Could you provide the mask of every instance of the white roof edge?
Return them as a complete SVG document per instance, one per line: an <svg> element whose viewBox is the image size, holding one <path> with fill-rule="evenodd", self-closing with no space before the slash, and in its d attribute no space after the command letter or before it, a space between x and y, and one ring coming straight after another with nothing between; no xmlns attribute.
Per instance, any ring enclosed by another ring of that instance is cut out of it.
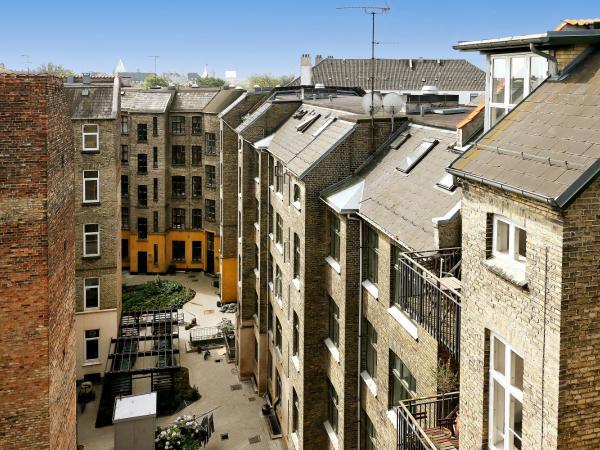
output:
<svg viewBox="0 0 600 450"><path fill-rule="evenodd" d="M272 134L261 139L257 141L252 144L256 149L268 149L274 137L275 133Z"/></svg>
<svg viewBox="0 0 600 450"><path fill-rule="evenodd" d="M342 188L335 191L327 195L323 199L328 205L337 212L345 214L356 212L359 210L364 187L364 179L360 178L355 180L351 183Z"/></svg>
<svg viewBox="0 0 600 450"><path fill-rule="evenodd" d="M487 39L470 41L459 41L457 46L486 44L491 43L513 41L531 39L547 37L548 33L544 31L543 33L539 33L524 35L518 35Z"/></svg>
<svg viewBox="0 0 600 450"><path fill-rule="evenodd" d="M217 115L219 116L217 117L221 118L242 101L248 96L248 92L246 91L241 95Z"/></svg>
<svg viewBox="0 0 600 450"><path fill-rule="evenodd" d="M435 227L441 224L447 223L453 219L460 211L461 207L461 201L459 200L457 204L448 211L444 216L432 218L432 222L434 226Z"/></svg>

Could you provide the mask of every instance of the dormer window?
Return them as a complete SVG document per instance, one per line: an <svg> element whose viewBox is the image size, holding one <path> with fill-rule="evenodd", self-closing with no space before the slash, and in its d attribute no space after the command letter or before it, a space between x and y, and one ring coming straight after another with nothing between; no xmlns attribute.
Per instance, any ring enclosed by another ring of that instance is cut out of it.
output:
<svg viewBox="0 0 600 450"><path fill-rule="evenodd" d="M526 260L526 242L527 238L525 229L517 225L513 222L503 216L495 215L493 228L493 256L505 261L516 263L520 265L524 265Z"/></svg>

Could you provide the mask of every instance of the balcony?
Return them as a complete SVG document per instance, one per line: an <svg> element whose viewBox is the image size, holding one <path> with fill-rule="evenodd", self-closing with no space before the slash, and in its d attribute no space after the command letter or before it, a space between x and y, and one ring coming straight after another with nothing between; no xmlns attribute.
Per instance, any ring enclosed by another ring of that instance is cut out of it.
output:
<svg viewBox="0 0 600 450"><path fill-rule="evenodd" d="M461 285L460 279L461 271L461 248L456 248L439 250L407 253L398 253L394 270L394 301L396 305L435 338L449 353L455 360L459 360L460 347Z"/></svg>
<svg viewBox="0 0 600 450"><path fill-rule="evenodd" d="M398 450L459 450L457 423L459 408L459 392L453 392L430 397L400 401L400 406L396 407L398 439Z"/></svg>

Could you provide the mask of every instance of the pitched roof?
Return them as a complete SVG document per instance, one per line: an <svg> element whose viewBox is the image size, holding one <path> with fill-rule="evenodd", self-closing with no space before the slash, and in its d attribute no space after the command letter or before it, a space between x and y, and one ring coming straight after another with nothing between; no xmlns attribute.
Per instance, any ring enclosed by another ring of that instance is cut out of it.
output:
<svg viewBox="0 0 600 450"><path fill-rule="evenodd" d="M164 90L160 89L154 90L150 89L146 90L130 89L123 89L121 99L121 110L129 112L154 113L164 113L167 109L174 95L175 91L173 90Z"/></svg>
<svg viewBox="0 0 600 450"><path fill-rule="evenodd" d="M113 83L107 83L104 85L65 85L65 93L70 105L71 118L76 119L108 119L113 118L116 113L113 109L113 100L114 94Z"/></svg>
<svg viewBox="0 0 600 450"><path fill-rule="evenodd" d="M449 170L459 176L474 179L522 194L557 206L563 207L600 172L600 49L596 49L587 58L579 62L563 79L548 79L480 139L475 146L454 162Z"/></svg>
<svg viewBox="0 0 600 450"><path fill-rule="evenodd" d="M300 178L304 176L313 168L316 163L352 132L356 124L340 118L347 113L304 104L297 111L307 111L301 118L295 118L296 114L289 118L275 133L269 147L269 152L278 159L282 161L287 168ZM310 119L315 120L304 132L298 131L297 126ZM330 120L329 125L322 129L320 133L314 133Z"/></svg>
<svg viewBox="0 0 600 450"><path fill-rule="evenodd" d="M234 101L245 92L241 89L231 89L229 90L220 90L208 103L204 108L203 112L211 114L217 114L221 112Z"/></svg>
<svg viewBox="0 0 600 450"><path fill-rule="evenodd" d="M217 93L217 90L205 90L196 89L192 90L178 90L175 95L171 109L174 112L195 112L202 111L204 107L208 104Z"/></svg>
<svg viewBox="0 0 600 450"><path fill-rule="evenodd" d="M471 63L464 59L375 59L375 90L389 90L408 91L421 90L424 85L435 85L440 91L485 91L485 72ZM359 87L370 91L370 59L344 59L326 58L312 68L313 80L315 84L321 83L326 86ZM297 78L290 84L298 85L301 79Z"/></svg>
<svg viewBox="0 0 600 450"><path fill-rule="evenodd" d="M356 212L406 247L415 251L432 249L435 245L433 219L443 217L457 205L461 198L460 187L451 192L435 186L446 173L445 169L457 156L447 148L456 141L456 132L430 127L411 124L393 135L353 177L337 186L324 192L322 196L326 202L336 209L336 204L344 207L340 212ZM406 174L397 169L406 159L408 154L423 142L437 141L437 144Z"/></svg>

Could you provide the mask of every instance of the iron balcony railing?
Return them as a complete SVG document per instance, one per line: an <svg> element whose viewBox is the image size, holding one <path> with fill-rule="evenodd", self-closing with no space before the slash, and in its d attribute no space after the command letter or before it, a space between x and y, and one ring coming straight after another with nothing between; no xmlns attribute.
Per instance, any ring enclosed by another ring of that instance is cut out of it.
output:
<svg viewBox="0 0 600 450"><path fill-rule="evenodd" d="M460 329L461 307L460 280L461 248L453 248L440 250L408 253L398 253L394 268L396 272L394 282L394 302L400 309L406 313L436 339L441 345L445 347L453 358L458 362L460 350Z"/></svg>
<svg viewBox="0 0 600 450"><path fill-rule="evenodd" d="M459 407L459 392L452 392L435 396L401 401L396 409L397 417L397 430L398 434L397 443L398 450L419 450L458 449L459 445L456 424Z"/></svg>

